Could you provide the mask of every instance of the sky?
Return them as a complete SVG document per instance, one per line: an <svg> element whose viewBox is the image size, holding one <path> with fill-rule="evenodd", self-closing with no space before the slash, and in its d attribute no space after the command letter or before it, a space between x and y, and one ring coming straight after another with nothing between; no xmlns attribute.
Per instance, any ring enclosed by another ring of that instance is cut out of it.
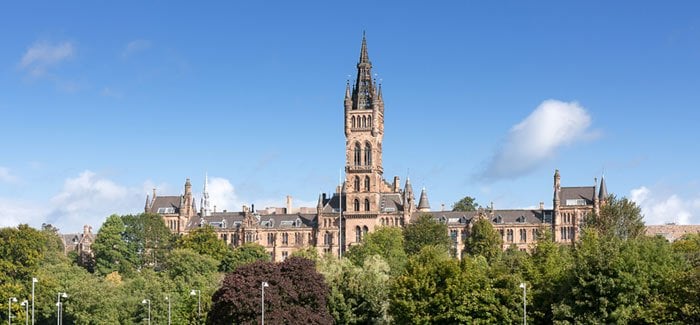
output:
<svg viewBox="0 0 700 325"><path fill-rule="evenodd" d="M552 206L553 172L559 168L563 186L591 186L604 175L608 191L634 200L642 208L647 224L700 224L700 151L696 148L700 135L700 2L584 1L457 1L438 4L423 2L252 1L190 2L166 1L24 1L1 4L0 19L0 226L55 224L63 232L78 232L85 223L97 228L108 215L142 212L146 195L156 188L159 195L181 195L186 177L191 179L197 199L208 173L210 195L218 210L239 211L242 205L284 206L285 196L292 195L295 206L314 206L320 192L333 192L344 164L343 99L346 81L355 77L362 35L366 31L369 56L385 100L384 178L410 178L414 188L426 188L433 210L446 209L465 195L498 209Z"/></svg>

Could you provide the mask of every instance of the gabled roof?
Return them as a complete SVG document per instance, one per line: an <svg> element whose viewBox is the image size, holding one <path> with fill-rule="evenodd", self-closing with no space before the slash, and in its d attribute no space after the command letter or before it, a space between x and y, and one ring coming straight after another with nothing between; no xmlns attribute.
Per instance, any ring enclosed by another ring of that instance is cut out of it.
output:
<svg viewBox="0 0 700 325"><path fill-rule="evenodd" d="M151 208L149 212L155 213L166 214L179 214L180 210L181 198L180 196L156 196L151 205ZM159 209L163 209L162 211L169 211L167 212L159 212Z"/></svg>
<svg viewBox="0 0 700 325"><path fill-rule="evenodd" d="M401 203L403 202L401 194L397 193L381 193L379 203L380 213L391 213L400 212L404 210L404 205Z"/></svg>
<svg viewBox="0 0 700 325"><path fill-rule="evenodd" d="M585 204L588 205L592 205L594 200L595 194L595 186L586 186L582 187L561 187L561 205L567 205L567 200L577 200L582 199L586 201Z"/></svg>

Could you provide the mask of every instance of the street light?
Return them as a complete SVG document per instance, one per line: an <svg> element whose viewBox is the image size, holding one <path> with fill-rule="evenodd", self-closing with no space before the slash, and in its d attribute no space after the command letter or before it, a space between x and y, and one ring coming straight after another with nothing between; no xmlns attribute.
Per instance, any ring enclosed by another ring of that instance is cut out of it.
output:
<svg viewBox="0 0 700 325"><path fill-rule="evenodd" d="M151 303L150 299L144 299L143 301L142 299L142 304L147 304L148 308L148 314L147 323L150 325L151 321Z"/></svg>
<svg viewBox="0 0 700 325"><path fill-rule="evenodd" d="M28 300L25 300L20 303L20 306L24 306L25 308L25 325L28 325L29 319L29 304Z"/></svg>
<svg viewBox="0 0 700 325"><path fill-rule="evenodd" d="M268 282L264 281L261 284L261 294L262 292L261 298L261 325L264 325L264 319L265 321L264 314L265 310L264 305L264 300L265 302L264 296L265 292L265 288L270 286L269 285Z"/></svg>
<svg viewBox="0 0 700 325"><path fill-rule="evenodd" d="M526 284L523 282L522 284L521 282L519 287L523 289L523 325L525 325L527 324L526 307Z"/></svg>
<svg viewBox="0 0 700 325"><path fill-rule="evenodd" d="M35 306L34 308L35 302L35 293L34 295L35 289L35 285L38 281L38 279L33 277L32 280L32 325L34 325L35 321L34 314Z"/></svg>
<svg viewBox="0 0 700 325"><path fill-rule="evenodd" d="M8 301L8 324L11 325L12 315L11 310L11 306L12 302L17 302L17 301L16 297L10 297Z"/></svg>
<svg viewBox="0 0 700 325"><path fill-rule="evenodd" d="M192 289L190 293L191 296L195 296L195 294L198 298L198 317L201 317L201 290L198 290Z"/></svg>
<svg viewBox="0 0 700 325"><path fill-rule="evenodd" d="M57 304L56 302L57 310L57 325L61 325L62 323L62 307L61 298L68 298L68 297L67 293L63 292L59 292L57 295Z"/></svg>
<svg viewBox="0 0 700 325"><path fill-rule="evenodd" d="M172 324L171 323L171 302L169 296L166 296L165 299L168 303L168 325Z"/></svg>

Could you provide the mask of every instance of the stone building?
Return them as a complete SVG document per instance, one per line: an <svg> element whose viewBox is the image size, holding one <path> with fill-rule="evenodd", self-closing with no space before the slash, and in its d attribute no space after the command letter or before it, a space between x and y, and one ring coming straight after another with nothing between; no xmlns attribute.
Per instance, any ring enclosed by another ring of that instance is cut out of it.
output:
<svg viewBox="0 0 700 325"><path fill-rule="evenodd" d="M283 260L293 252L306 247L314 247L320 253L341 254L351 246L359 244L366 234L381 226L401 227L423 213L427 213L446 225L454 244L453 254L460 257L474 220L487 217L502 235L505 248L513 246L526 251L536 242L538 232L544 227L551 227L557 242L569 242L576 239L584 216L589 212L597 211L607 195L605 182L602 178L599 190L596 185L585 187L561 187L559 170L554 173L553 209L545 209L543 202L538 209L498 209L490 208L472 212L431 211L427 191L422 189L417 204L410 179L406 179L402 186L398 175L388 181L383 177L382 144L384 133L384 105L381 84L372 78L372 64L369 58L366 40L363 36L355 81L346 85L344 100L345 176L344 183L331 194L320 194L315 207L293 209L289 197L286 208L272 208L259 211L245 206L238 212L218 212L210 208L206 177L199 211L197 211L189 178L185 183L183 196L157 196L156 191L146 199L145 212L161 214L170 230L176 233L186 233L192 229L206 225L212 226L222 240L235 247L249 242L255 242L265 247L275 261Z"/></svg>

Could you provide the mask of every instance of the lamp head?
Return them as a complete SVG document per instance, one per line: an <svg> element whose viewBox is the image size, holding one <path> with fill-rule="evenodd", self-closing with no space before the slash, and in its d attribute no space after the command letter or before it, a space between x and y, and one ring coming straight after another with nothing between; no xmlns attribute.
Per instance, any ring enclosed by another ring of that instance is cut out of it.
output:
<svg viewBox="0 0 700 325"><path fill-rule="evenodd" d="M68 298L68 297L67 293L64 292L60 294L62 298Z"/></svg>
<svg viewBox="0 0 700 325"><path fill-rule="evenodd" d="M523 289L527 286L526 285L525 283L520 283L519 287Z"/></svg>
<svg viewBox="0 0 700 325"><path fill-rule="evenodd" d="M148 299L143 299L142 302L142 304L146 304L150 302L149 301Z"/></svg>
<svg viewBox="0 0 700 325"><path fill-rule="evenodd" d="M39 282L37 278L32 278L32 282L35 283Z"/></svg>
<svg viewBox="0 0 700 325"><path fill-rule="evenodd" d="M190 293L191 296L197 295L197 290L193 289L192 289Z"/></svg>
<svg viewBox="0 0 700 325"><path fill-rule="evenodd" d="M13 297L9 299L11 300L11 301L16 303L17 302L17 298L15 297Z"/></svg>
<svg viewBox="0 0 700 325"><path fill-rule="evenodd" d="M269 287L269 286L268 282L264 281L262 283L262 287Z"/></svg>

